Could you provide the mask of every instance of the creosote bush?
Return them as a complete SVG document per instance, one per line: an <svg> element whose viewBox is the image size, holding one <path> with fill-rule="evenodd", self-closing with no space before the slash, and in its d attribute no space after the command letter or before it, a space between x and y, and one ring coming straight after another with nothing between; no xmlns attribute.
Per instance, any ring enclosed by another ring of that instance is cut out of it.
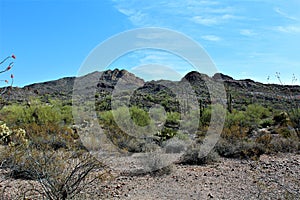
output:
<svg viewBox="0 0 300 200"><path fill-rule="evenodd" d="M255 160L259 158L259 156L266 152L266 150L263 144L258 143L251 141L242 140L238 140L234 142L228 142L228 140L224 139L221 138L216 145L215 148L216 151L220 156L230 158L248 159L252 159Z"/></svg>
<svg viewBox="0 0 300 200"><path fill-rule="evenodd" d="M81 149L83 148L78 135L70 128L65 126L61 126L56 124L47 123L43 125L39 125L35 123L25 124L24 128L26 131L28 139L28 145L31 147L41 147L49 149L53 149L56 150L62 148L72 150Z"/></svg>
<svg viewBox="0 0 300 200"><path fill-rule="evenodd" d="M184 154L181 159L180 163L184 164L195 165L201 165L210 164L219 160L219 154L214 150L216 149L211 150L208 154L203 153L205 152L200 151L200 145L195 145L197 146L191 147L184 153Z"/></svg>
<svg viewBox="0 0 300 200"><path fill-rule="evenodd" d="M0 124L0 142L1 148L0 163L0 167L7 171L7 179L22 179L29 183L27 186L15 188L17 192L14 199L76 199L97 198L99 191L92 191L93 184L101 182L105 171L103 165L93 158L85 149L82 145L77 134L70 126L73 120L70 106L61 102L50 100L48 104L42 103L38 100L32 100L30 105L22 104L18 105L14 104L4 106L0 111L0 117L4 122ZM6 185L0 190L0 199L11 199L9 188L15 186L9 186L10 182L5 181ZM39 183L37 185L32 183Z"/></svg>

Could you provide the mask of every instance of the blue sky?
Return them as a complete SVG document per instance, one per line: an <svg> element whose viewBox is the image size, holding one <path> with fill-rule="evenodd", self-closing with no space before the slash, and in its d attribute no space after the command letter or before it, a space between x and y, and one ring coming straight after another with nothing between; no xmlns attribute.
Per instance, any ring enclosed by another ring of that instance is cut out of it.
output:
<svg viewBox="0 0 300 200"><path fill-rule="evenodd" d="M218 70L237 79L249 78L262 82L267 82L267 77L271 76L269 82L278 82L275 76L276 72L280 72L284 83L291 84L293 75L300 80L300 21L300 0L182 0L174 1L160 0L154 1L136 0L17 0L0 0L0 59L14 53L17 57L15 65L11 71L15 76L15 86L22 86L32 83L56 79L68 76L76 76L79 69L84 60L95 47L112 36L131 29L147 27L158 27L171 29L182 33L198 42L206 51L214 62ZM151 64L168 65L181 75L192 69L188 64L172 55L159 51L137 51L122 57L114 62L111 67L125 68L131 70L138 66L145 66ZM1 79L9 78L9 74L1 74Z"/></svg>

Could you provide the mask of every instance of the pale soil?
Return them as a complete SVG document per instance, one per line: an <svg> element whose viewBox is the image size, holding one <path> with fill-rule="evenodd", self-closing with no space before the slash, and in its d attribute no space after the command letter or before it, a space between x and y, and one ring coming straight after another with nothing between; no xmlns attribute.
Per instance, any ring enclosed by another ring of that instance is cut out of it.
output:
<svg viewBox="0 0 300 200"><path fill-rule="evenodd" d="M174 165L170 174L142 175L129 175L121 174L117 171L113 171L115 178L106 181L99 185L94 185L88 189L99 194L95 199L192 199L287 199L300 199L300 154L279 154L275 156L262 155L258 161L227 159L221 158L219 162L203 166L194 166ZM19 187L25 187L29 185L36 184L32 181L6 179L1 169L0 174L0 192L6 187L7 197L12 197L15 190Z"/></svg>
<svg viewBox="0 0 300 200"><path fill-rule="evenodd" d="M188 166L178 165L174 166L173 172L169 175L153 176L148 175L142 176L119 176L113 181L103 187L103 199L300 199L300 155L286 154L272 156L262 155L258 161L252 161L228 159L221 159L219 163L203 166Z"/></svg>

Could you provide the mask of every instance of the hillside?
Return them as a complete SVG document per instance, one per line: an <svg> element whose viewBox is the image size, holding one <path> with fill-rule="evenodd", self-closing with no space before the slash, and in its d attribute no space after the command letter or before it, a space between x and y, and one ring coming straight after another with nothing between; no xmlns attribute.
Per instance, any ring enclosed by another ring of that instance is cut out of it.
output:
<svg viewBox="0 0 300 200"><path fill-rule="evenodd" d="M57 191L51 195L58 199L66 194L65 188L74 187L69 196L74 195L81 199L146 199L159 198L172 199L176 198L183 199L215 198L219 199L299 199L300 108L299 103L300 86L288 86L260 83L250 80L236 80L225 74L216 74L212 77L194 71L190 72L179 81L160 80L147 82L127 71L115 69L102 72L94 72L78 78L68 77L57 80L29 85L22 88L12 88L1 98L0 115L0 196L7 200L11 197L31 199L40 199L49 195L49 191ZM212 122L221 121L225 117L219 136L208 153L201 150L206 141L212 142L210 128L214 132L218 130ZM215 86L223 84L227 96L216 95L220 90ZM212 119L214 109L218 118ZM212 94L208 88L217 88ZM211 99L209 95L214 95L219 98Z"/></svg>
<svg viewBox="0 0 300 200"><path fill-rule="evenodd" d="M212 77L194 71L189 73L181 80L186 80L189 82L198 98L205 104L210 104L210 99L208 90L205 81L210 81L223 82L228 96L228 100L230 100L233 108L242 109L249 104L258 103L264 106L270 106L276 108L284 108L300 102L300 86L292 86L272 84L263 84L249 79L241 80L236 80L229 76L220 73L216 74ZM96 81L92 87L95 91L95 95L98 97L98 101L105 99L105 96L110 95L121 76L125 81L124 74L126 77L127 85L132 84L137 84L139 87L135 94L131 99L131 102L135 104L142 104L147 107L163 101L166 95L170 97L170 101L167 109L174 110L176 106L176 100L174 95L171 91L167 89L166 84L173 85L177 83L175 82L162 80L146 82L128 71L115 69L102 72L95 72L79 78L78 79L94 80ZM73 88L75 77L66 77L61 79L28 85L22 88L14 87L7 93L2 96L5 103L12 102L25 102L34 97L39 97L42 101L47 102L49 98L64 100L72 100ZM90 83L82 86L81 90L86 90L91 87ZM150 99L149 95L154 97ZM127 89L131 88L129 85Z"/></svg>

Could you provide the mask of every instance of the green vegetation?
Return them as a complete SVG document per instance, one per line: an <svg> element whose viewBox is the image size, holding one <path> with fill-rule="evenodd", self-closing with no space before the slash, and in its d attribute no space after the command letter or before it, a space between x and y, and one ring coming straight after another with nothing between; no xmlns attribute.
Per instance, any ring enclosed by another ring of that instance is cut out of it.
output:
<svg viewBox="0 0 300 200"><path fill-rule="evenodd" d="M57 100L55 101L53 100L46 104L37 99L35 99L26 104L16 104L5 106L0 112L0 120L4 121L10 126L19 126L27 124L34 123L41 125L48 124L46 123L54 124L69 125L73 122L72 115L72 108L71 106Z"/></svg>
<svg viewBox="0 0 300 200"><path fill-rule="evenodd" d="M0 142L1 148L0 163L0 167L8 170L8 177L16 179L34 180L39 183L38 187L35 185L17 188L15 199L72 199L76 198L81 199L85 197L81 195L87 188L86 186L94 182L101 181L103 172L99 173L99 169L103 169L102 164L90 155L80 141L78 135L72 128L73 118L72 120L71 106L66 102L54 100L46 104L37 99L35 99L26 104L14 104L4 106L0 111ZM10 199L9 195L8 185L0 191L0 199Z"/></svg>
<svg viewBox="0 0 300 200"><path fill-rule="evenodd" d="M149 110L148 106L143 107L133 106L128 109L125 107L121 107L114 111L109 110L110 107L111 96L103 97L98 93L97 98L102 100L101 106L96 106L99 123L104 128L109 139L121 149L131 152L144 152L147 148L149 137L156 146L162 146L163 142L175 137L186 140L190 137L186 134L193 134L197 141L201 143L210 124L212 110L210 106L204 106L200 100L201 112L199 113L191 110L181 115L179 111L165 111L165 107L154 107ZM216 147L216 152L225 157L233 157L248 158L258 156L262 153L283 152L297 151L299 147L299 132L291 127L297 127L296 123L299 118L299 109L289 113L269 107L263 106L259 104L251 104L240 109L232 108L228 109L225 123L221 138ZM2 131L1 139L2 143L7 145L11 142L17 143L21 140L26 140L29 146L39 146L44 145L44 148L57 150L61 148L66 149L85 149L82 145L76 132L72 128L73 121L71 112L72 108L68 101L52 100L48 96L46 104L38 99L32 99L29 103L5 105L0 111L0 120L3 121L2 125L9 127L10 131L6 132ZM15 133L17 130L24 130L27 134L20 139L20 134ZM158 101L155 96L146 95L147 99L155 102ZM195 133L191 133L195 124L198 124L197 128ZM159 92L160 95L166 96L167 93ZM217 110L222 109L221 105ZM107 103L109 106L103 106Z"/></svg>
<svg viewBox="0 0 300 200"><path fill-rule="evenodd" d="M229 158L250 159L258 159L261 154L270 154L280 152L299 152L300 148L299 142L300 138L299 129L300 109L296 107L284 109L259 102L253 98L241 98L237 104L234 98L241 93L235 92L228 96L228 102L224 105L218 104L213 106L207 101L199 99L200 112L195 112L186 100L184 110L180 110L179 101L168 92L159 90L152 93L137 92L134 97L122 96L122 99L130 100L131 104L129 108L122 106L115 110L111 110L111 94L95 94L95 102L91 101L84 102L90 106L95 104L98 122L109 140L123 152L131 153L140 152L151 153L148 155L156 155L156 150L163 148L170 153L179 153L184 152L180 163L200 165L215 162L220 156ZM6 103L0 110L0 142L1 148L0 164L1 168L10 169L10 177L35 180L41 180L47 176L47 182L40 182L42 197L50 199L60 199L73 198L85 188L85 184L89 184L85 177L98 169L103 169L102 165L91 158L86 157L87 149L82 145L78 133L78 129L88 127L93 123L85 120L82 113L81 125L73 126L72 106L69 100L63 100L53 99L49 96L39 97L24 103ZM207 156L199 151L210 125L213 109L217 118L226 112L226 120L219 140L212 151ZM153 161L153 166L147 166L154 170L164 162L157 156ZM96 141L100 138L92 138L90 146L97 150ZM82 107L77 113L85 111L86 107ZM70 162L78 163L71 167ZM70 189L71 185L75 186L74 190ZM73 185L78 182L83 185ZM276 105L280 104L279 100Z"/></svg>

